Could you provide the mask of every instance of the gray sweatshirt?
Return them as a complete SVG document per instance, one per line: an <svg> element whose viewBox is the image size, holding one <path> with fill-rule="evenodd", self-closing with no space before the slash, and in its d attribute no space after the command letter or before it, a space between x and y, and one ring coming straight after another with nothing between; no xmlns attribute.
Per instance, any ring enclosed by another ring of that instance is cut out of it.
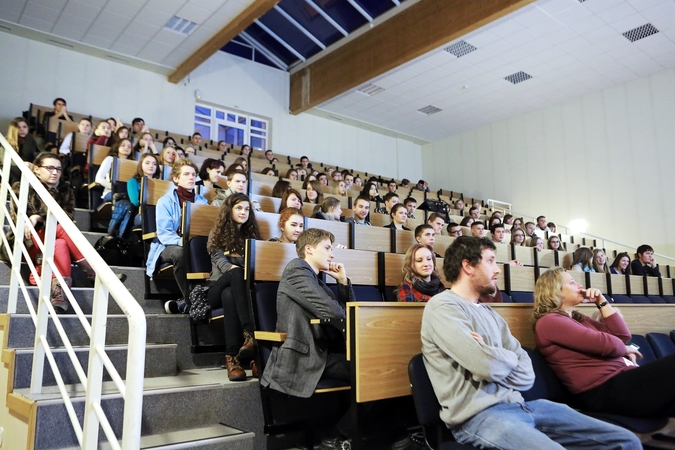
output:
<svg viewBox="0 0 675 450"><path fill-rule="evenodd" d="M449 289L431 298L425 308L421 327L422 348L425 365L435 392L441 406L441 418L450 428L459 425L490 406L507 402L512 403L525 401L519 391L528 390L534 382L534 374L529 357L516 338L512 336L504 319L490 307L484 304L477 305L465 300ZM485 340L483 345L470 336L472 331L477 333Z"/></svg>

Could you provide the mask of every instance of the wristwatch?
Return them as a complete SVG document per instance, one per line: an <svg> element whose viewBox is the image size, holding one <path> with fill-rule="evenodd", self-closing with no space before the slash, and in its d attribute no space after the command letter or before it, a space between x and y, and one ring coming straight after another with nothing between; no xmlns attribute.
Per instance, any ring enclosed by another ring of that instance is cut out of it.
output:
<svg viewBox="0 0 675 450"><path fill-rule="evenodd" d="M599 310L603 308L605 306L609 304L607 300L606 300L601 303L596 305Z"/></svg>

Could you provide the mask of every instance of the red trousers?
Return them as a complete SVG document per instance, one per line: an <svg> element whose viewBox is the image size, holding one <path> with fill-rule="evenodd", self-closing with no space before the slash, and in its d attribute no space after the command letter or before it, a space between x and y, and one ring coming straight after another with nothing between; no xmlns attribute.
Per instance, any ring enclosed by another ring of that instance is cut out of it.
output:
<svg viewBox="0 0 675 450"><path fill-rule="evenodd" d="M83 259L82 254L60 225L57 225L54 250L54 263L63 277L71 277L71 264L73 260L76 261ZM32 261L35 262L37 256L40 252L35 237L31 235L31 238L34 244L28 251ZM42 241L44 240L44 230L39 230L37 234ZM29 277L29 281L32 285L36 285L36 281L31 273ZM41 266L36 266L37 274L41 274Z"/></svg>

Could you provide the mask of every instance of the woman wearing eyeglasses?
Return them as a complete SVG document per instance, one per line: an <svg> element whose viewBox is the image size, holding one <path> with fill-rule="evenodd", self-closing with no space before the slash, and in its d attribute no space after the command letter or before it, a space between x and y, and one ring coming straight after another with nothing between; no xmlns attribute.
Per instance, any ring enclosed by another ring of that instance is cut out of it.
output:
<svg viewBox="0 0 675 450"><path fill-rule="evenodd" d="M548 240L548 249L552 250L563 251L564 251L564 249L562 243L560 239L557 235L551 235Z"/></svg>
<svg viewBox="0 0 675 450"><path fill-rule="evenodd" d="M74 192L69 182L60 180L62 173L62 164L57 155L45 152L38 155L33 162L33 172L54 199L72 220L74 217ZM95 278L95 273L72 241L60 225L57 225L56 236L54 247L54 263L70 288L72 283L71 274L71 262L75 261L89 278ZM26 213L31 224L36 229L39 240L44 241L44 229L47 213L47 208L41 197L32 189L29 189ZM24 243L32 260L35 264L38 274L41 274L41 256L37 240L26 223L23 231ZM69 307L68 299L64 296L61 286L52 274L51 295L51 302L57 312L66 312ZM10 216L16 224L17 211L15 202L11 202ZM15 194L19 196L20 181L11 186ZM7 235L11 247L15 238L10 231ZM37 284L32 272L28 280L33 286Z"/></svg>
<svg viewBox="0 0 675 450"><path fill-rule="evenodd" d="M511 234L511 239L510 243L513 244L520 246L526 246L526 242L525 233L522 229L518 228L514 229L512 227Z"/></svg>

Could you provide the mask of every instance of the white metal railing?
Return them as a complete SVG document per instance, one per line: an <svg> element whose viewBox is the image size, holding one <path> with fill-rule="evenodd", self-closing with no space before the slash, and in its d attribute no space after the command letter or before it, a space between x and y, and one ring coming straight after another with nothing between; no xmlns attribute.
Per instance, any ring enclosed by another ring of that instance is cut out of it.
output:
<svg viewBox="0 0 675 450"><path fill-rule="evenodd" d="M596 240L596 247L605 249L610 246L607 244L612 244L617 247L621 247L626 250L636 251L638 247L627 244L584 232L572 234L571 227L558 224L556 224L557 233L562 233L578 238L590 238ZM511 211L510 213L514 215L514 217L522 217L527 221L537 222L535 218L526 214L522 214L517 212ZM654 256L661 259L663 261L667 261L671 263L675 263L675 257L655 253Z"/></svg>
<svg viewBox="0 0 675 450"><path fill-rule="evenodd" d="M0 146L4 148L0 194L0 223L7 222L15 237L13 248L10 248L5 232L0 233L1 243L10 255L11 269L7 313L16 313L19 289L35 326L35 340L30 393L41 393L45 357L50 365L81 448L88 450L98 448L99 424L113 449L134 450L140 448L146 333L146 317L142 308L51 195L0 133ZM91 322L90 324L54 263L54 246L57 223L61 226L96 272ZM88 370L86 374L50 301L51 275L56 277L90 340ZM121 377L106 354L105 343L109 294L113 298L128 320L128 350L125 382ZM47 339L47 325L52 320L86 393L83 425L79 421ZM38 246L43 255L41 277L32 262L23 241L24 225L28 226L32 235L38 236L25 212L30 188L41 197L47 209L44 239ZM101 406L101 400L104 366L125 401L121 446ZM21 272L22 259L26 262L39 287L37 312L29 297ZM10 166L12 162L21 170L21 181L18 199L9 185ZM16 223L12 222L8 207L8 198L17 205Z"/></svg>

